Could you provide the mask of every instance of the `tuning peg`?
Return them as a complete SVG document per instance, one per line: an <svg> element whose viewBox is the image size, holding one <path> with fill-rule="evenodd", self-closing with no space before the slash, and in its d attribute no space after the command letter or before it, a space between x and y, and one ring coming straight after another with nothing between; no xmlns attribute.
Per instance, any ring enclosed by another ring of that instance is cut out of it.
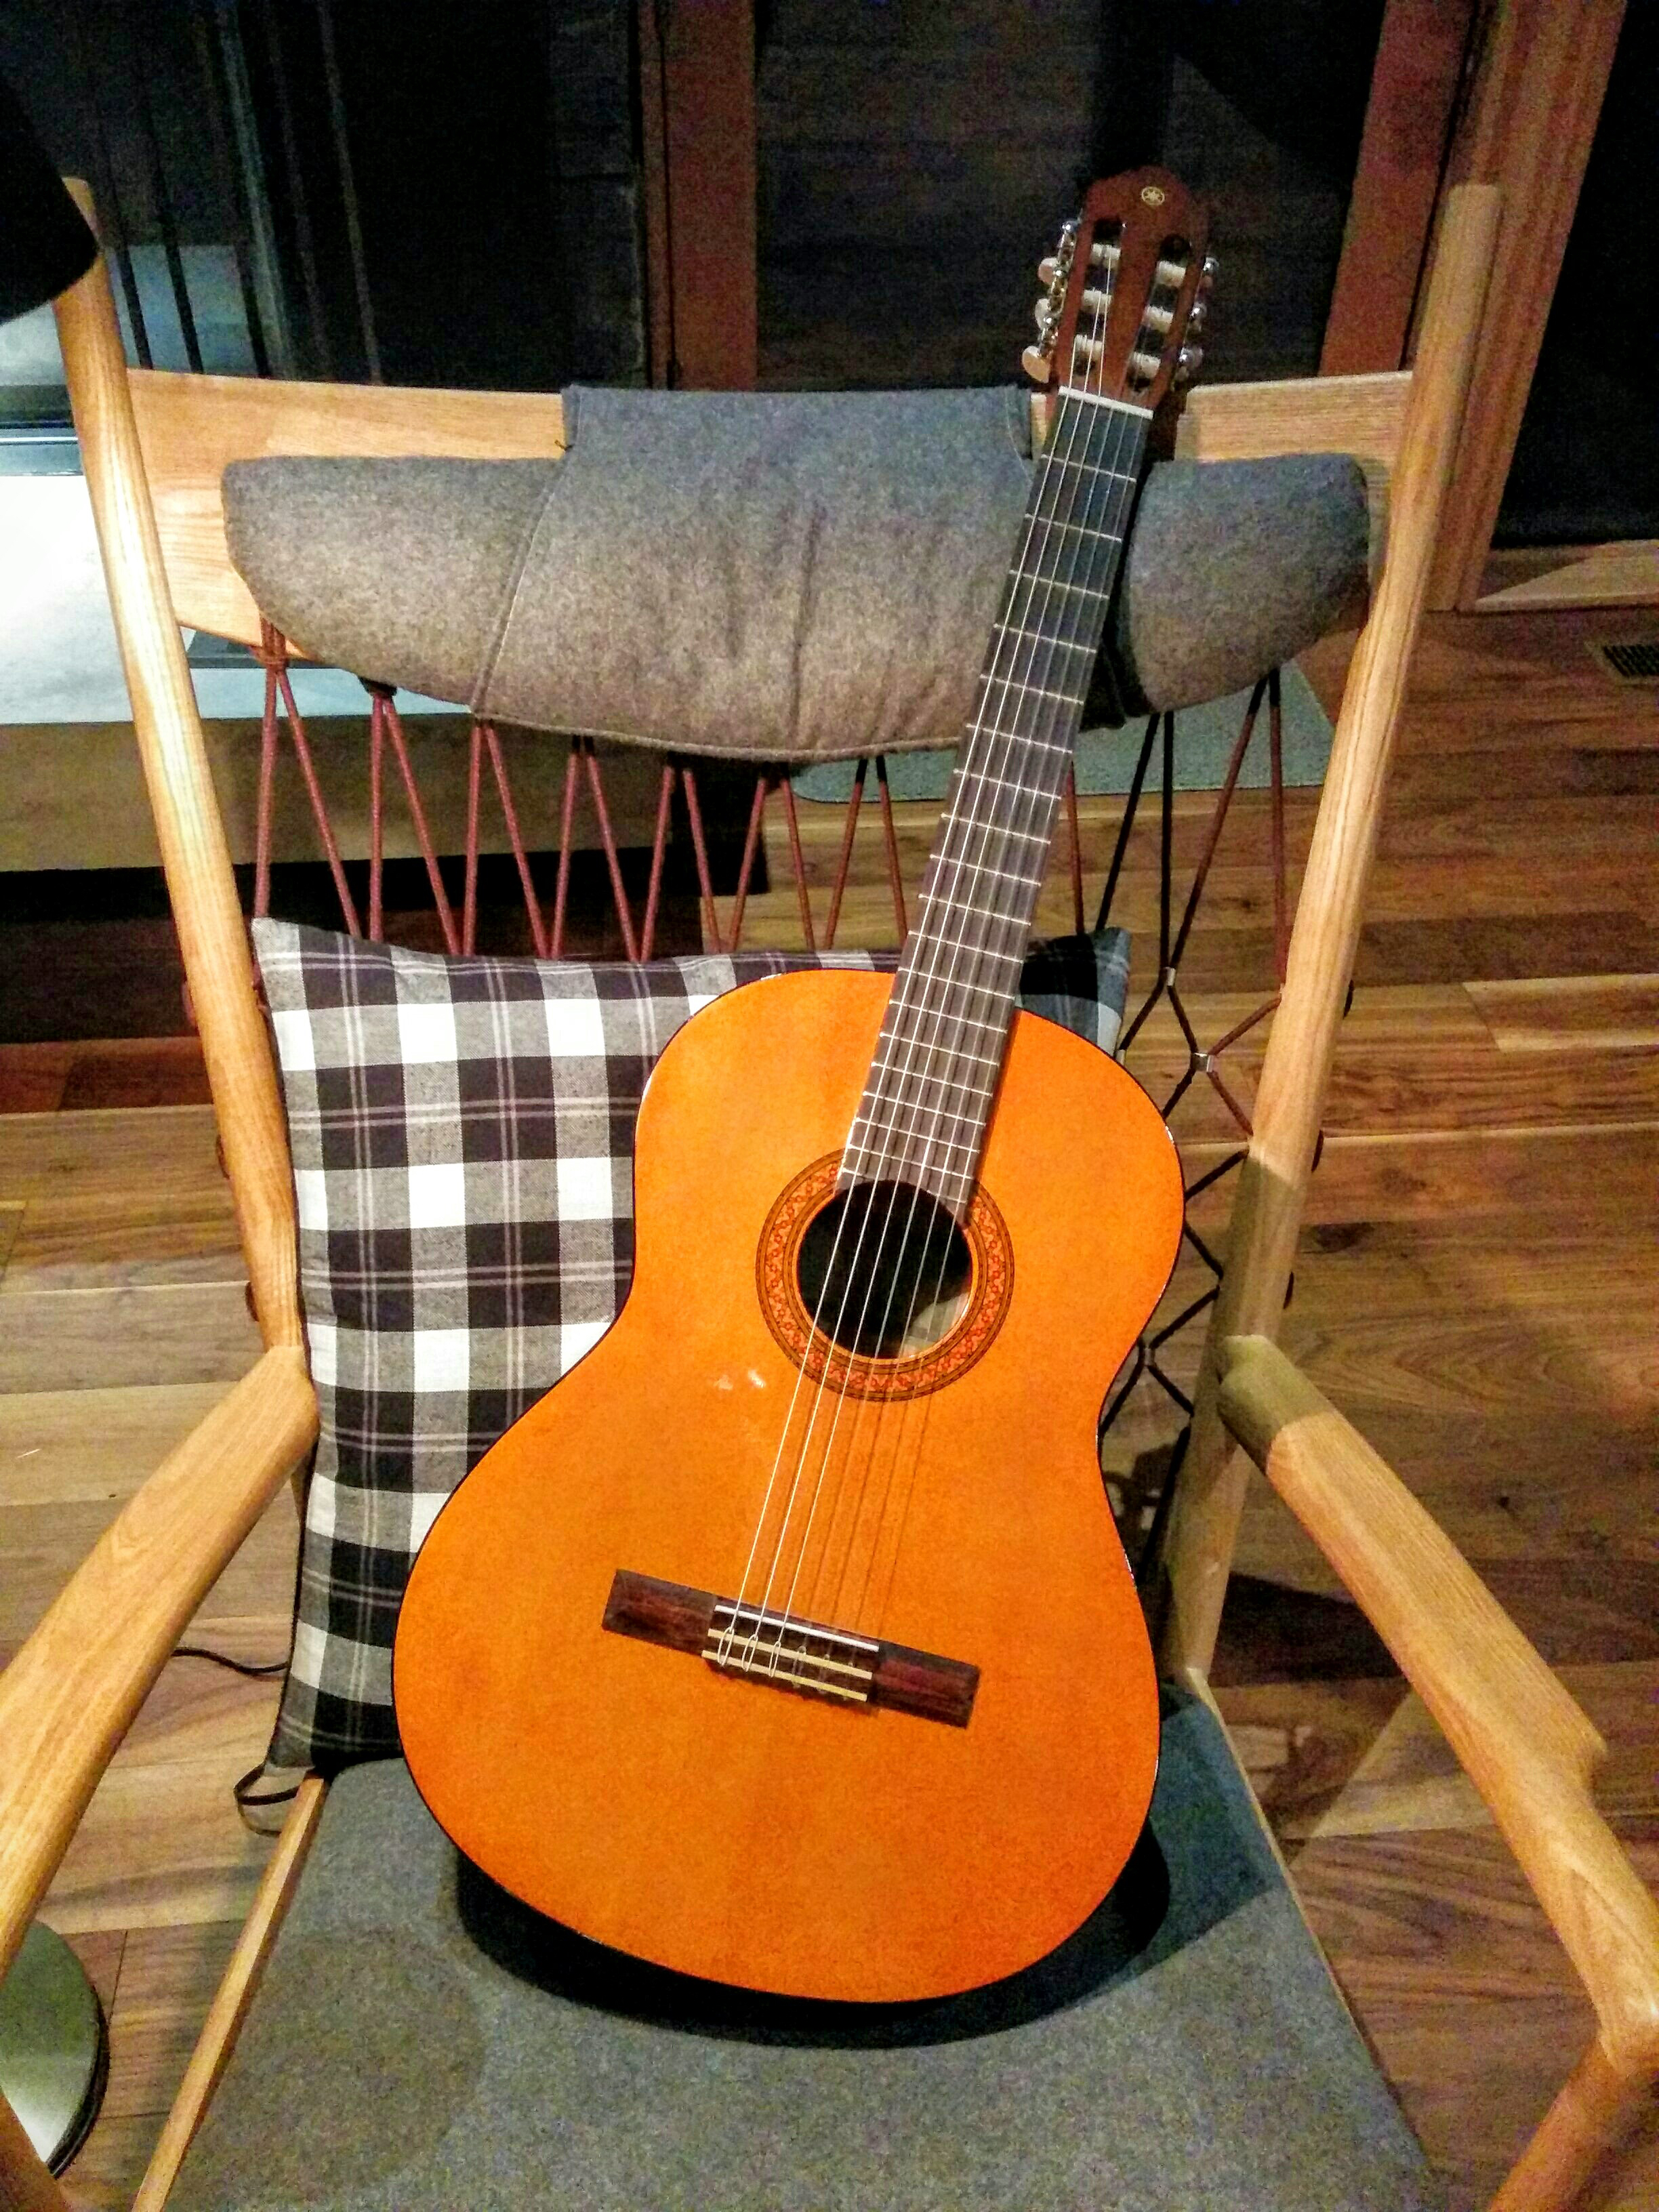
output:
<svg viewBox="0 0 1659 2212"><path fill-rule="evenodd" d="M1045 385L1050 381L1053 373L1050 354L1039 344L1025 348L1022 355L1022 365L1025 371L1036 382Z"/></svg>
<svg viewBox="0 0 1659 2212"><path fill-rule="evenodd" d="M1178 386L1191 383L1203 361L1203 349L1194 345L1183 345L1179 351L1174 380Z"/></svg>
<svg viewBox="0 0 1659 2212"><path fill-rule="evenodd" d="M1037 271L1040 282L1046 287L1050 287L1055 283L1060 274L1058 258L1051 255L1045 258L1039 263Z"/></svg>
<svg viewBox="0 0 1659 2212"><path fill-rule="evenodd" d="M1034 307L1034 320L1041 338L1047 338L1057 319L1056 312L1048 296L1045 295L1036 301Z"/></svg>
<svg viewBox="0 0 1659 2212"><path fill-rule="evenodd" d="M1219 270L1219 262L1214 255L1206 253L1202 261L1200 276L1200 289L1207 289L1212 287Z"/></svg>
<svg viewBox="0 0 1659 2212"><path fill-rule="evenodd" d="M1203 298L1196 300L1188 316L1188 326L1189 331L1195 334L1203 329L1207 320L1208 305Z"/></svg>

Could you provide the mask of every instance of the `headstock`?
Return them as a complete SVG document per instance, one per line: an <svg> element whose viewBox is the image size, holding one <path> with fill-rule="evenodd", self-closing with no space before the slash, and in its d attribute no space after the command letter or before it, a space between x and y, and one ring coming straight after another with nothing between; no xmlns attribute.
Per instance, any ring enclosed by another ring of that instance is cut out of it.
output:
<svg viewBox="0 0 1659 2212"><path fill-rule="evenodd" d="M1154 410L1173 385L1190 381L1203 357L1195 337L1204 325L1217 264L1204 252L1207 227L1203 210L1176 177L1160 168L1143 167L1093 185L1079 216L1064 226L1054 254L1039 266L1048 292L1036 306L1038 340L1022 358L1035 380L1098 398L1126 400Z"/></svg>

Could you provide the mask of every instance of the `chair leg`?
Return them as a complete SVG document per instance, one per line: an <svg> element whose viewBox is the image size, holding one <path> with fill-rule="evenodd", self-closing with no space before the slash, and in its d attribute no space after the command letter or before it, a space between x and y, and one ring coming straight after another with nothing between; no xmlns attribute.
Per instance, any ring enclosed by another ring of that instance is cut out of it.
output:
<svg viewBox="0 0 1659 2212"><path fill-rule="evenodd" d="M0 2096L0 2212L73 2212L68 2197L37 2154L9 2103Z"/></svg>
<svg viewBox="0 0 1659 2212"><path fill-rule="evenodd" d="M1616 2068L1599 2040L1593 2042L1559 2094L1493 2200L1489 2212L1571 2212L1571 2208L1633 2207L1654 2199L1638 2190L1626 2195L1620 2184L1635 2179L1638 2161L1651 2175L1659 2120L1655 2081L1650 2073L1633 2076Z"/></svg>

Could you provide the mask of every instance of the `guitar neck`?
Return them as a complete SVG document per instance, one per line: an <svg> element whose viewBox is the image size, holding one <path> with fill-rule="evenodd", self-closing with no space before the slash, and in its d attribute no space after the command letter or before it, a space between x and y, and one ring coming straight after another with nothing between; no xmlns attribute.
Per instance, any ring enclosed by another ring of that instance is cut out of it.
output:
<svg viewBox="0 0 1659 2212"><path fill-rule="evenodd" d="M842 1182L897 1177L922 1185L954 1210L970 1194L1018 995L1019 979L1066 769L1072 759L1140 475L1151 415L1146 408L1063 389L1034 482L921 891L916 922L906 943L866 1086L842 1162Z"/></svg>

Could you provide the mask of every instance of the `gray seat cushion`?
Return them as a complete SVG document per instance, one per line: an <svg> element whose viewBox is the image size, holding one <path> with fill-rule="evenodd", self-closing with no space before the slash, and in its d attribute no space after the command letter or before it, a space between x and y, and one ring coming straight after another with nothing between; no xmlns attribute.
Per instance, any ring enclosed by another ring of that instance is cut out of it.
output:
<svg viewBox="0 0 1659 2212"><path fill-rule="evenodd" d="M548 461L288 458L236 463L224 471L223 500L230 553L265 615L311 655L532 728L604 735L693 752L800 762L957 743L1031 480L1028 402L1018 391L763 395L582 390L566 395L568 453ZM1370 532L1363 475L1350 458L1327 454L1153 468L1131 535L1115 628L1086 720L1196 703L1238 690L1352 617L1364 599Z"/></svg>
<svg viewBox="0 0 1659 2212"><path fill-rule="evenodd" d="M233 2060L170 2201L183 2212L327 2206L339 2212L531 2212L531 2208L661 2208L663 2212L1414 2212L1438 2202L1421 2154L1370 2063L1267 1847L1224 1738L1201 1705L1171 1704L1149 1832L1111 1900L1052 1959L994 1990L930 2005L880 2009L762 2002L635 1966L538 1920L460 1863L395 1762L356 1767L334 1784L317 1842Z"/></svg>

